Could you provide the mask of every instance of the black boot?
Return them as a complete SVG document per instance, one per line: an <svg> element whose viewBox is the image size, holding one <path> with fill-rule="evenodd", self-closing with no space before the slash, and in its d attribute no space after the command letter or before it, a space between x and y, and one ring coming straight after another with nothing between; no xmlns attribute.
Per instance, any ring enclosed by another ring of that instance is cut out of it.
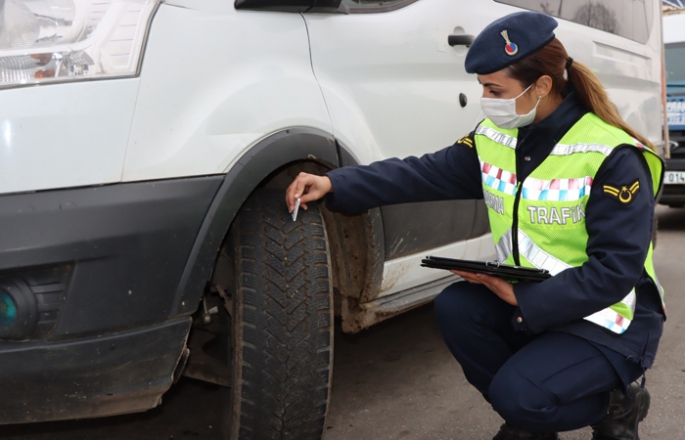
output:
<svg viewBox="0 0 685 440"><path fill-rule="evenodd" d="M592 426L593 430L592 440L639 440L638 429L638 424L646 418L650 404L650 396L647 390L642 388L634 382L628 388L628 395L624 394L622 390L615 390L611 392L611 396L607 414L603 420L597 424Z"/></svg>
<svg viewBox="0 0 685 440"><path fill-rule="evenodd" d="M499 431L492 440L558 440L558 436L557 433L537 433L524 430L513 427L506 423L500 427Z"/></svg>

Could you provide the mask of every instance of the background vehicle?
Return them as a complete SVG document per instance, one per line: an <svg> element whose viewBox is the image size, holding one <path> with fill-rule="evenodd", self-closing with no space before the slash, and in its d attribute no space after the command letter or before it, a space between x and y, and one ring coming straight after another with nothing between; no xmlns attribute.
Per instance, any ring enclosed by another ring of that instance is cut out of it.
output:
<svg viewBox="0 0 685 440"><path fill-rule="evenodd" d="M665 67L669 137L671 142L670 158L666 159L666 165L664 179L664 186L659 202L673 207L685 207L685 8L669 8L664 12L663 23L663 30L665 50Z"/></svg>
<svg viewBox="0 0 685 440"><path fill-rule="evenodd" d="M659 138L660 45L659 6L655 1L582 2L413 0L378 1L324 0L167 0L5 0L0 3L0 86L4 104L0 110L0 369L8 397L0 403L0 424L101 416L150 409L181 373L226 386L226 438L320 438L331 386L333 315L340 315L343 331L354 332L429 301L455 277L418 265L425 254L477 259L494 258L483 203L475 200L382 207L357 216L340 215L316 204L293 223L285 208L282 191L299 171L324 172L330 168L438 150L471 131L480 119L480 86L462 69L469 42L489 21L524 7L561 16L558 34L573 56L595 68L627 121L656 142Z"/></svg>

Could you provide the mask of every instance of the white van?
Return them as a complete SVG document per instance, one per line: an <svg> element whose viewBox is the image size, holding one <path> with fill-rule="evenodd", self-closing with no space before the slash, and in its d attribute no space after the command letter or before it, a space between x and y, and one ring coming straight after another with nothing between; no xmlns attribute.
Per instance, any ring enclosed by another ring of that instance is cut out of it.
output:
<svg viewBox="0 0 685 440"><path fill-rule="evenodd" d="M317 439L321 436L330 395L334 314L341 317L343 332L354 332L429 301L455 277L418 265L425 254L484 260L495 258L482 199L382 207L357 216L346 216L315 205L292 222L286 210L283 190L299 171L322 173L331 168L439 150L472 130L483 117L479 104L481 87L462 67L470 42L491 20L527 7L561 17L557 33L573 57L595 68L627 121L655 142L660 142L660 3L654 0L497 0L0 0L0 370L5 398L0 400L0 424L92 417L147 410L159 404L162 395L181 374L226 386L226 438L278 438Z"/></svg>

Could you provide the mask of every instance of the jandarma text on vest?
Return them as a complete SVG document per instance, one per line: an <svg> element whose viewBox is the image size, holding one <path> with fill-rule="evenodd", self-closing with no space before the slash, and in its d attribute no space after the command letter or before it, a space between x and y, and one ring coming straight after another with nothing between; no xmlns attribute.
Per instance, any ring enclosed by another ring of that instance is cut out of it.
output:
<svg viewBox="0 0 685 440"><path fill-rule="evenodd" d="M484 191L484 199L486 206L500 214L504 214L504 201L503 197L495 195L487 191Z"/></svg>

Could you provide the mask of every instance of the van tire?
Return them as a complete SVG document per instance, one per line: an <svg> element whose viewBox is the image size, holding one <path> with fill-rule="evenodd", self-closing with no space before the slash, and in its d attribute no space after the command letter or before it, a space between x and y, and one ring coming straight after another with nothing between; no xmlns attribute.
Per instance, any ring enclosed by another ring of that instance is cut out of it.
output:
<svg viewBox="0 0 685 440"><path fill-rule="evenodd" d="M327 238L322 216L316 204L310 202L308 210L300 210L297 221L293 221L285 206L284 191L262 189L254 192L241 209L229 233L226 251L233 252L234 284L232 299L232 387L227 389L230 413L225 414L226 440L251 439L321 439L329 402L332 375L333 335L332 273Z"/></svg>

